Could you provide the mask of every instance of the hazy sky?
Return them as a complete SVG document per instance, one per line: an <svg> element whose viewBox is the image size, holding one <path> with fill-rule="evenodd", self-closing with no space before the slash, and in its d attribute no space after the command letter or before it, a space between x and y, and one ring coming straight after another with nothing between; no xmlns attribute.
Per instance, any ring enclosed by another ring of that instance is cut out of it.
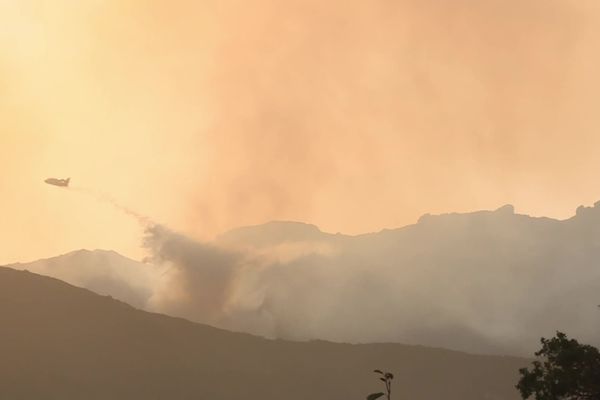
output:
<svg viewBox="0 0 600 400"><path fill-rule="evenodd" d="M357 233L410 224L422 214L496 208L505 203L514 203L518 212L559 217L569 217L577 206L600 200L599 105L600 97L600 3L596 0L329 0L278 0L136 1L0 0L0 263L30 260L79 248L107 248L139 257L140 230L134 220L80 192L66 191L43 184L45 177L72 177L73 184L112 196L124 205L196 238L207 238L232 227L279 219L309 221L330 232Z"/></svg>

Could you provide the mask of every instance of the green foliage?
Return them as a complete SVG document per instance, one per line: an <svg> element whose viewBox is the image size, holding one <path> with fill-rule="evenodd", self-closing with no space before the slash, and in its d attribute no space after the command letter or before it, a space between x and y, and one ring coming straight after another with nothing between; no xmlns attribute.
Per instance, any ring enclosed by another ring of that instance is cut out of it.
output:
<svg viewBox="0 0 600 400"><path fill-rule="evenodd" d="M600 400L600 352L593 346L580 344L577 340L568 338L564 333L557 332L556 337L549 339L541 338L542 348L534 354L541 359L534 361L531 369L525 368L519 370L521 377L516 387L520 392L523 399L527 399L532 396L537 400Z"/></svg>
<svg viewBox="0 0 600 400"><path fill-rule="evenodd" d="M381 392L373 393L367 396L367 400L375 400L385 395L387 396L387 400L391 400L391 382L394 377L392 373L388 372L384 372L378 369L374 370L374 372L382 376L379 378L385 385L386 392Z"/></svg>
<svg viewBox="0 0 600 400"><path fill-rule="evenodd" d="M367 400L375 400L384 395L384 393L383 392L379 392L377 393L373 393L367 396Z"/></svg>

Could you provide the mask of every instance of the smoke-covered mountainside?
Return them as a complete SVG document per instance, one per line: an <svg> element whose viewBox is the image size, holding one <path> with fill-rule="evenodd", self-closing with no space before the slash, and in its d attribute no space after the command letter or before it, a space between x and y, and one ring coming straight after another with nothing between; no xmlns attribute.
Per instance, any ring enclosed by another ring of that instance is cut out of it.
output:
<svg viewBox="0 0 600 400"><path fill-rule="evenodd" d="M102 295L109 295L117 299L139 308L145 307L152 296L157 276L160 272L153 266L129 259L113 251L97 250L78 250L59 256L28 263L20 263L7 265L7 267L22 270L26 270L60 279L74 285L86 288Z"/></svg>
<svg viewBox="0 0 600 400"><path fill-rule="evenodd" d="M379 389L379 383L371 370L383 367L396 373L395 390L405 398L418 399L443 398L449 400L518 399L514 386L518 367L527 363L525 359L491 356L478 356L417 346L390 344L355 345L330 343L321 341L300 343L268 340L241 333L233 333L171 317L140 311L118 301L67 284L58 280L23 271L0 268L0 396L7 399L128 399L239 399L243 398L270 399L341 399L360 398Z"/></svg>
<svg viewBox="0 0 600 400"><path fill-rule="evenodd" d="M299 340L318 339L340 342L391 342L426 345L480 353L530 355L538 346L540 336L551 336L559 329L597 346L600 327L600 248L600 207L598 203L593 207L580 207L572 218L563 221L516 214L511 205L492 211L422 217L417 224L402 228L355 236L323 233L316 226L293 222L276 222L233 230L209 243L202 243L159 226L149 228L144 242L154 265L127 260L111 252L78 252L37 263L13 266L53 276L144 308L231 330L247 332L267 337Z"/></svg>
<svg viewBox="0 0 600 400"><path fill-rule="evenodd" d="M356 236L322 233L314 226L295 223L277 222L234 230L220 237L220 241L230 246L255 249L262 254L274 249L301 249L292 262L284 262L287 277L296 277L296 284L287 284L276 276L265 280L270 288L264 291L274 298L284 287L292 299L292 310L309 309L299 305L313 300L298 300L302 293L311 293L312 298L321 296L322 316L302 317L315 323L312 330L306 327L304 334L334 340L361 341L396 341L432 345L473 351L528 354L536 348L540 335L551 336L555 330L560 329L599 345L600 313L595 305L600 304L600 202L591 207L579 207L575 216L564 221L516 214L510 205L491 211L483 211L465 214L425 215L415 224L403 228ZM319 275L336 276L340 285L314 280L304 285L302 281ZM272 301L265 301L268 307L283 312L287 307L274 305ZM352 329L345 330L353 317L361 322Z"/></svg>

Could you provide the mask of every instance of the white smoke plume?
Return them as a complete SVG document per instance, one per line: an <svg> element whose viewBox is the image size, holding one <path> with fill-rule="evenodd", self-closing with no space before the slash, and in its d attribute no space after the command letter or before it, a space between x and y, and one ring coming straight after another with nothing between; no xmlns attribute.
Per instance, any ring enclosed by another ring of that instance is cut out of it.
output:
<svg viewBox="0 0 600 400"><path fill-rule="evenodd" d="M327 257L327 251L321 246L308 244L297 246L275 246L267 250L233 249L229 246L199 242L172 231L162 225L154 225L147 228L144 244L151 254L151 262L169 267L148 306L153 310L179 316L229 329L254 333L273 338L304 339L318 337L323 333L313 327L331 308L326 299L331 296L332 301L337 303L335 287L342 283L338 271L334 271L321 261Z"/></svg>
<svg viewBox="0 0 600 400"><path fill-rule="evenodd" d="M197 321L216 324L221 318L231 293L233 281L240 268L241 255L225 251L213 246L194 241L161 225L152 225L147 228L144 245L150 252L150 257L146 260L159 265L165 265L167 269L149 305L152 309L193 319Z"/></svg>

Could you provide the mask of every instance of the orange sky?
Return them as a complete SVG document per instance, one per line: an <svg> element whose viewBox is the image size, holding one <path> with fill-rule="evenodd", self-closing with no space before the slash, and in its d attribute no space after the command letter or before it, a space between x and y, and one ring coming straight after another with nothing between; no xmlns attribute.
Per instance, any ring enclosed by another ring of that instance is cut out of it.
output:
<svg viewBox="0 0 600 400"><path fill-rule="evenodd" d="M357 233L413 223L421 214L489 209L513 202L518 212L567 218L577 206L600 200L599 112L600 88L600 4L595 0L416 0L342 1L210 0L204 1L40 0L0 1L0 263L39 258L79 248L109 248L138 258L140 231L133 219L80 193L63 191L41 183L47 176L72 177L72 183L111 195L127 206L194 237L207 238L232 227L278 219L307 221L333 232Z"/></svg>

